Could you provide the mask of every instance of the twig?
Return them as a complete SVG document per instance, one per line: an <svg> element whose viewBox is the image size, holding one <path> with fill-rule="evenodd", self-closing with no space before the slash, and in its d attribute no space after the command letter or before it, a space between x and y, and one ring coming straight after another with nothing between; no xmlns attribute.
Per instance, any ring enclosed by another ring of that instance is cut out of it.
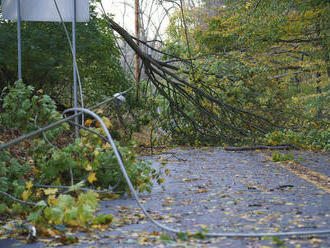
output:
<svg viewBox="0 0 330 248"><path fill-rule="evenodd" d="M291 144L286 144L288 145L269 146L261 145L252 146L240 147L225 147L224 150L229 151L243 151L260 150L281 150L294 149L299 150L299 148Z"/></svg>
<svg viewBox="0 0 330 248"><path fill-rule="evenodd" d="M36 205L36 203L27 201L24 201L16 198L5 192L0 190L0 194L1 194L14 201L19 203L27 205L34 206Z"/></svg>

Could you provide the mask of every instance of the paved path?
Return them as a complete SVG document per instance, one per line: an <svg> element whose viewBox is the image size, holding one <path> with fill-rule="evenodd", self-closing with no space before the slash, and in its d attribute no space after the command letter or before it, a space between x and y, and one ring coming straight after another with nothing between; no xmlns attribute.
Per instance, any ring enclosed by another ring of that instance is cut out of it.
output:
<svg viewBox="0 0 330 248"><path fill-rule="evenodd" d="M293 171L268 160L258 152L230 152L217 148L195 149L181 149L177 148L170 151L166 154L152 156L146 158L153 161L153 166L158 167L166 162L165 168L171 173L166 177L165 190L157 185L151 194L141 195L142 201L151 214L161 222L171 227L193 232L207 229L211 232L265 232L310 230L330 228L330 195L324 189L330 182L323 182L323 189L301 178ZM232 247L278 247L282 242L285 247L330 247L330 235L325 235L282 238L232 238L190 239L183 241L170 234L162 234L162 230L152 225L142 214L135 201L129 198L122 198L114 200L102 202L100 211L104 213L112 213L115 217L115 221L107 231L90 234L79 234L80 247ZM330 163L328 154L319 154L299 152L300 166L304 166L323 175L323 180L329 180ZM35 245L23 247L39 247Z"/></svg>

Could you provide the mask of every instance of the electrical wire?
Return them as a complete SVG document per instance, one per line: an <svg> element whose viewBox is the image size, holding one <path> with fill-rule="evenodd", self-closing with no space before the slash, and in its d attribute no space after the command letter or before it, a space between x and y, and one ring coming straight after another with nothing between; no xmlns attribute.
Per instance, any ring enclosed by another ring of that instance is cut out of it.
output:
<svg viewBox="0 0 330 248"><path fill-rule="evenodd" d="M178 229L174 229L167 226L154 220L153 218L147 211L142 204L133 186L127 173L122 159L114 141L112 138L110 133L100 116L93 112L87 109L81 108L71 108L64 111L64 114L69 112L73 112L77 111L86 113L95 118L100 123L102 128L103 128L109 142L113 149L120 167L120 168L132 194L141 210L152 223L158 227L166 231L175 233L177 234L181 233L185 233L187 232ZM282 236L303 235L322 234L326 234L330 233L330 229L326 229L324 230L302 231L280 232L268 233L270 232L258 233L241 233L229 232L209 233L205 233L205 236L210 237L251 237Z"/></svg>
<svg viewBox="0 0 330 248"><path fill-rule="evenodd" d="M60 18L62 26L63 26L66 36L71 52L72 56L75 57L74 54L73 48L68 31L65 24L61 13L58 6L57 1L58 0L53 0L58 14ZM81 104L82 108L84 108L84 100L82 87L79 70L78 65L76 59L74 61L74 68L75 66L78 81L79 89ZM84 115L82 115L82 125L84 125Z"/></svg>
<svg viewBox="0 0 330 248"><path fill-rule="evenodd" d="M23 141L24 140L40 134L41 133L53 128L77 117L83 114L81 113L77 113L63 119L50 124L46 126L40 128L27 134L25 134L10 141L6 143L0 144L0 150L8 148ZM117 98L115 97L111 97L91 107L90 109L95 109L110 102L111 101L112 101ZM122 95L126 94L134 88L135 87L129 87L131 88L117 94Z"/></svg>
<svg viewBox="0 0 330 248"><path fill-rule="evenodd" d="M44 127L4 144L0 144L0 150L9 147L22 141L23 140L38 134L55 127L82 114L82 112L86 113L98 120L104 130L107 137L107 141L111 144L120 167L120 168L132 194L138 205L149 220L156 226L166 231L178 234L181 233L186 233L186 231L171 228L163 224L156 221L147 211L142 204L133 186L127 173L121 156L109 132L101 118L96 114L90 110L82 108L70 108L72 109L65 110L64 113L79 111L79 113L73 115ZM271 233L267 232L261 233L226 232L212 233L205 233L204 235L207 237L252 237L281 236L304 235L326 234L330 234L330 229L326 229L322 230L301 231L281 232L277 232ZM110 102L110 99L106 100ZM194 235L193 233L190 235Z"/></svg>
<svg viewBox="0 0 330 248"><path fill-rule="evenodd" d="M124 60L124 61L128 68L130 73L131 73L133 79L135 76L135 75L130 65L127 60L127 58L119 44L117 37L115 35L114 31L112 27L110 27L111 31L113 36L118 49L119 49L120 52ZM103 11L104 15L107 16L107 15L103 6L102 1L100 3L101 9L99 10Z"/></svg>

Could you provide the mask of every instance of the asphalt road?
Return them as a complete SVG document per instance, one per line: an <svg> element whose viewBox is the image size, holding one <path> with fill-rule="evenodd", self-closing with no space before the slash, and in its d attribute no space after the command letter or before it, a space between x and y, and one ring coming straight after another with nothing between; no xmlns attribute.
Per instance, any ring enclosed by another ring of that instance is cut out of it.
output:
<svg viewBox="0 0 330 248"><path fill-rule="evenodd" d="M133 199L126 197L102 202L100 212L113 214L115 218L114 222L105 230L79 234L79 244L71 247L229 247L320 247L330 247L330 235L316 235L273 238L203 238L203 232L273 232L317 230L330 228L330 167L329 154L304 152L295 152L295 158L300 161L298 165L274 163L258 152L231 152L225 151L220 148L184 149L177 148L169 151L165 154L143 157L153 162L152 167L163 167L163 171L168 170L164 187L155 186L151 194L140 195L145 206L158 221L171 227L190 232L200 232L200 237L183 240L154 226L144 216ZM16 247L48 247L41 243L19 246L14 242ZM0 241L0 247L13 247L4 245L4 241ZM322 175L318 179L316 175Z"/></svg>

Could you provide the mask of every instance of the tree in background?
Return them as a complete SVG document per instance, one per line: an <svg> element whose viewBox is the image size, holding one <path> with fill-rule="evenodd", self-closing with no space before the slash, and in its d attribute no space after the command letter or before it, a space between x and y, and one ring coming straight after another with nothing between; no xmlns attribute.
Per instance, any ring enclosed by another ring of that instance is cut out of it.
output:
<svg viewBox="0 0 330 248"><path fill-rule="evenodd" d="M31 22L22 22L22 52L23 80L37 89L43 89L46 94L50 95L63 105L71 105L72 93L72 55L61 23ZM87 106L99 100L103 96L110 96L117 92L128 88L130 84L124 76L124 72L120 65L120 53L116 47L113 35L102 19L97 16L94 4L91 8L90 22L86 23L77 23L77 61L82 82L83 92L87 96L86 100ZM17 79L17 59L16 22L0 20L0 90ZM71 24L65 24L70 33L71 28Z"/></svg>
<svg viewBox="0 0 330 248"><path fill-rule="evenodd" d="M210 16L208 1L202 1L198 8L191 9L185 8L185 16L178 10L171 16L166 51L181 57L191 58L195 67L204 71L201 76L209 83L209 87L216 91L226 103L248 111L252 111L275 121L279 127L296 130L316 122L313 128L326 130L329 114L329 19L329 1L313 1L309 0L289 1L276 1L272 0L262 1L253 0L249 1L238 1L224 1L225 7L221 6L217 8L216 15ZM190 49L186 46L189 40Z"/></svg>

